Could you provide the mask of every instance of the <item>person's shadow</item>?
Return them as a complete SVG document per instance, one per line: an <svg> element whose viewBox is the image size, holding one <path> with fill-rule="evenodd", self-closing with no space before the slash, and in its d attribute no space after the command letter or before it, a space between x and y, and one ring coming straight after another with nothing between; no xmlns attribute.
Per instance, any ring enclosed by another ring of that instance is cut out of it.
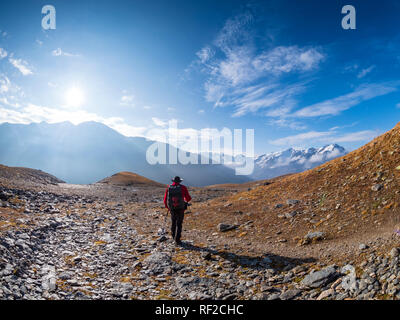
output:
<svg viewBox="0 0 400 320"><path fill-rule="evenodd" d="M316 262L316 259L311 257L300 258L296 258L286 257L278 255L272 254L265 254L261 256L255 257L248 256L244 255L237 255L237 254L225 251L220 251L205 247L200 247L186 242L182 242L182 249L197 251L204 253L203 258L206 260L215 260L214 256L219 256L226 260L230 261L234 266L239 266L257 270L262 270L268 268L272 268L276 270L281 270L288 266L294 267L302 264Z"/></svg>

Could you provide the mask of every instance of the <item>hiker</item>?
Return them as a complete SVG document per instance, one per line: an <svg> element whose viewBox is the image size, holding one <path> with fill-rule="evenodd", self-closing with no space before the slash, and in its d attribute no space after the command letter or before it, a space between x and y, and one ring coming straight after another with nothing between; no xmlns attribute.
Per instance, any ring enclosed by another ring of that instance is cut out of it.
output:
<svg viewBox="0 0 400 320"><path fill-rule="evenodd" d="M186 187L180 183L184 180L177 176L171 181L173 181L172 185L169 185L165 192L164 201L165 206L171 214L171 220L172 224L171 229L171 233L172 237L177 245L181 245L181 239L182 225L184 218L184 212L187 208L188 204L191 200L191 197Z"/></svg>

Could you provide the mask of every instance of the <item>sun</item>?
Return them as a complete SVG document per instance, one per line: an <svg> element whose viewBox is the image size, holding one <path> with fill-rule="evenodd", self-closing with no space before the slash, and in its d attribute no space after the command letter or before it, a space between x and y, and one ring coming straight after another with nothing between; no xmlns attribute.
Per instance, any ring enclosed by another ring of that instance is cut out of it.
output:
<svg viewBox="0 0 400 320"><path fill-rule="evenodd" d="M83 90L81 88L77 87L71 87L66 91L65 98L67 106L74 107L79 107L83 104L85 99Z"/></svg>

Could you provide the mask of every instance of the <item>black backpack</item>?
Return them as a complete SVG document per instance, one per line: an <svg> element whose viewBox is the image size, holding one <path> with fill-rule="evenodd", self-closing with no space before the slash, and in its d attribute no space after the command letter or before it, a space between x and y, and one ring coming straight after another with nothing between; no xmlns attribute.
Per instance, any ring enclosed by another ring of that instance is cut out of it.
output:
<svg viewBox="0 0 400 320"><path fill-rule="evenodd" d="M176 185L174 186L170 185L168 191L168 208L171 210L180 210L185 209L185 203L182 194L182 190L180 185Z"/></svg>

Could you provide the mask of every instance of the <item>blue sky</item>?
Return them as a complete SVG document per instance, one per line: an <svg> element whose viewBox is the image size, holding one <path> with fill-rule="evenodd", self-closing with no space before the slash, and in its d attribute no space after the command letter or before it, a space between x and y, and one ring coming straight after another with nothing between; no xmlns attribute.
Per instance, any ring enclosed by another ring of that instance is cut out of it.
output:
<svg viewBox="0 0 400 320"><path fill-rule="evenodd" d="M377 135L389 130L399 121L400 111L400 24L400 4L396 1L248 1L49 1L0 1L0 122L22 123L71 121L75 123L92 120L101 122L128 136L152 136L153 128L164 133L169 120L177 119L180 135L195 133L204 128L255 129L255 153L260 154L292 147L317 147L330 143L337 143L351 150L364 144ZM341 7L350 3L356 8L357 30L343 30L341 26ZM46 3L56 7L57 30L43 30L41 26L41 9Z"/></svg>

